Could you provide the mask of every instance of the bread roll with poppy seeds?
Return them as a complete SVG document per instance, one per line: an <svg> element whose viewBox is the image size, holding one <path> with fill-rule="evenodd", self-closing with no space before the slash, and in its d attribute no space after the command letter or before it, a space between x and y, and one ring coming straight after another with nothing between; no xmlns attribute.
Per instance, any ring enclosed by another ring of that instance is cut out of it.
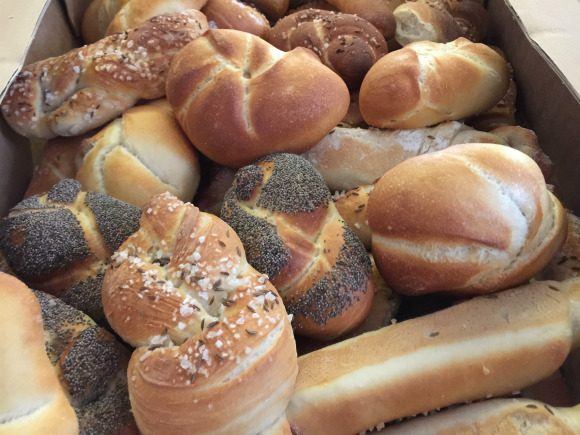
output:
<svg viewBox="0 0 580 435"><path fill-rule="evenodd" d="M87 313L98 322L104 321L101 298L101 285L110 257L126 238L138 229L140 213L138 208L100 193L83 193L77 181L65 179L54 186L46 195L29 197L16 205L0 223L0 248L3 252L9 265L15 274L33 288L43 290L60 298L75 308Z"/></svg>
<svg viewBox="0 0 580 435"><path fill-rule="evenodd" d="M290 154L273 154L237 171L232 189L227 193L222 212L222 218L232 226L244 244L249 261L256 269L268 275L282 296L289 313L294 315L293 325L298 334L325 340L333 339L352 330L362 322L368 313L373 299L374 288L371 276L371 264L363 245L340 216L330 197L330 193L323 179L304 158Z"/></svg>
<svg viewBox="0 0 580 435"><path fill-rule="evenodd" d="M532 159L523 153L506 146L487 144L466 144L407 160L386 173L375 185L369 200L369 222L372 232L372 252L378 267L388 285L395 290L408 295L420 295L437 292L445 292L464 296L488 293L524 283L545 267L564 242L567 230L566 214L558 199L548 190L540 169Z"/></svg>

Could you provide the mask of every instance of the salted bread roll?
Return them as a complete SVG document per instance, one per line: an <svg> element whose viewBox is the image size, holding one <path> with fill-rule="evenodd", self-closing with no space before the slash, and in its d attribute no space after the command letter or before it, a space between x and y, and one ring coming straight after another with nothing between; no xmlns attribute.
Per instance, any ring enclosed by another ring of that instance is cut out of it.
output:
<svg viewBox="0 0 580 435"><path fill-rule="evenodd" d="M191 200L195 194L200 181L200 167L197 153L179 126L171 108L165 100L160 100L153 103L136 107L126 112L95 135L83 142L84 154L76 176L85 190L104 193L128 203L142 208L154 195L169 192L183 200Z"/></svg>
<svg viewBox="0 0 580 435"><path fill-rule="evenodd" d="M181 51L172 64L167 80L167 96L175 111L177 119L194 145L211 160L226 166L240 167L268 154L283 151L297 153L305 152L323 138L346 115L349 104L349 95L347 87L337 74L322 64L316 55L308 49L300 47L286 53L274 47L257 36L234 30L210 30L207 34Z"/></svg>
<svg viewBox="0 0 580 435"><path fill-rule="evenodd" d="M360 109L364 119L371 126L394 129L407 129L425 127L449 120L456 120L483 112L491 108L505 95L509 85L509 74L507 63L503 57L491 48L483 44L473 43L463 37L452 42L443 44L427 41L417 42L386 55L373 65L362 84L360 94Z"/></svg>
<svg viewBox="0 0 580 435"><path fill-rule="evenodd" d="M573 408L556 408L537 401L518 399L497 399L460 407L460 408L446 411L427 417L420 417L405 423L392 426L377 433L381 435L436 435L453 434L504 435L546 434L561 435L572 435L580 433L580 405Z"/></svg>
<svg viewBox="0 0 580 435"><path fill-rule="evenodd" d="M251 5L239 0L208 0L206 5L203 9L203 12L206 16L211 27L226 29L233 29L242 31L253 34L260 37L265 37L270 29L270 25L267 18L259 11Z"/></svg>
<svg viewBox="0 0 580 435"><path fill-rule="evenodd" d="M540 169L534 161L523 153L505 146L488 144L466 144L407 160L388 172L377 182L369 200L369 222L372 232L372 251L381 274L393 289L409 295L419 295L436 292L446 292L463 295L484 294L526 282L545 266L562 245L566 237L566 216L562 205L547 188Z"/></svg>
<svg viewBox="0 0 580 435"><path fill-rule="evenodd" d="M299 358L299 373L295 391L286 412L295 434L315 434L357 433L384 423L459 403L509 394L545 378L560 367L573 347L580 345L580 281L539 282L493 295L479 297L427 316L406 321L338 343Z"/></svg>
<svg viewBox="0 0 580 435"><path fill-rule="evenodd" d="M47 355L45 349L43 324L39 305L33 294L23 283L8 275L0 272L0 318L2 333L0 341L0 366L2 374L0 378L0 435L25 434L35 435L54 434L72 435L79 433L78 421L74 411L69 402Z"/></svg>

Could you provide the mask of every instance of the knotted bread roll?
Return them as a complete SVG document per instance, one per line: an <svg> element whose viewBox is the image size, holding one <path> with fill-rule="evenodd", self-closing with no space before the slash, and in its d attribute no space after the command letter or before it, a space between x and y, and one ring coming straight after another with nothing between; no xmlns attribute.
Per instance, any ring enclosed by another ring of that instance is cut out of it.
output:
<svg viewBox="0 0 580 435"><path fill-rule="evenodd" d="M349 104L349 91L338 75L323 65L312 51L299 47L286 54L254 35L233 30L210 30L207 34L185 47L175 58L168 75L167 96L181 125L196 148L211 159L226 166L239 167L270 153L280 151L299 153L306 151L324 137L346 114Z"/></svg>
<svg viewBox="0 0 580 435"><path fill-rule="evenodd" d="M74 408L77 415L81 435L106 435L121 434L128 435L137 433L135 423L131 413L127 384L126 372L130 354L129 350L120 344L111 333L100 327L89 317L54 297L39 291L33 291L40 304L44 328L45 348L71 404Z"/></svg>
<svg viewBox="0 0 580 435"><path fill-rule="evenodd" d="M360 94L360 109L364 119L371 126L394 129L408 129L430 126L449 120L456 120L483 112L491 108L506 94L509 84L509 71L505 59L491 48L483 44L473 43L463 37L452 42L443 44L428 41L416 42L383 57L372 67L362 83Z"/></svg>
<svg viewBox="0 0 580 435"><path fill-rule="evenodd" d="M153 196L168 191L183 200L191 200L195 195L200 179L200 168L197 153L179 126L169 105L164 99L153 103L132 108L95 135L83 142L84 156L81 161L76 176L86 191L106 193L116 198L139 207L144 206Z"/></svg>
<svg viewBox="0 0 580 435"><path fill-rule="evenodd" d="M13 277L0 272L0 322L2 333L0 341L0 365L2 372L0 379L0 433L7 435L19 434L36 435L52 434L73 435L79 433L78 421L46 353L45 348L41 313L39 305L33 294L24 284Z"/></svg>
<svg viewBox="0 0 580 435"><path fill-rule="evenodd" d="M445 150L407 160L386 173L376 184L369 200L369 222L372 232L372 250L379 269L389 286L402 293L416 295L437 292L448 292L463 295L488 293L526 282L546 265L562 245L566 236L566 215L559 201L547 188L540 169L532 159L520 152L505 146L488 144L455 145Z"/></svg>
<svg viewBox="0 0 580 435"><path fill-rule="evenodd" d="M142 99L158 99L165 94L166 75L172 58L181 48L207 30L207 21L201 12L192 10L185 13L154 17L141 26L123 33L110 36L90 45L70 51L62 56L46 59L23 68L9 88L1 107L5 119L14 130L27 137L48 139L58 136L73 136L82 134L100 126L117 117Z"/></svg>
<svg viewBox="0 0 580 435"><path fill-rule="evenodd" d="M282 296L286 307L293 316L296 333L319 339L329 340L349 332L361 323L368 313L373 299L374 288L371 276L371 264L363 245L342 219L330 198L330 193L323 179L305 159L292 154L273 154L237 171L232 189L226 195L221 217L235 229L244 244L250 263L260 271L267 274Z"/></svg>
<svg viewBox="0 0 580 435"><path fill-rule="evenodd" d="M310 9L289 15L279 21L268 34L268 41L276 47L285 51L289 51L297 47L305 47L314 51L325 65L332 69L343 79L350 89L358 89L366 73L377 60L388 52L387 44L381 33L371 24L367 21L354 15Z"/></svg>
<svg viewBox="0 0 580 435"><path fill-rule="evenodd" d="M0 247L14 273L32 287L56 295L72 306L86 313L99 322L104 321L100 294L102 280L110 257L129 235L138 229L140 212L138 208L100 193L83 193L78 182L68 179L56 184L46 195L27 198L14 207L0 223Z"/></svg>
<svg viewBox="0 0 580 435"><path fill-rule="evenodd" d="M285 418L285 410L294 385L297 369L295 344L288 316L274 286L247 263L242 244L233 230L217 217L201 212L191 204L185 204L169 194L155 196L144 210L140 229L123 244L115 254L113 266L107 271L103 287L103 302L109 323L121 337L136 348L128 368L129 389L133 412L141 433L147 435L214 433L256 434L269 429L288 427Z"/></svg>

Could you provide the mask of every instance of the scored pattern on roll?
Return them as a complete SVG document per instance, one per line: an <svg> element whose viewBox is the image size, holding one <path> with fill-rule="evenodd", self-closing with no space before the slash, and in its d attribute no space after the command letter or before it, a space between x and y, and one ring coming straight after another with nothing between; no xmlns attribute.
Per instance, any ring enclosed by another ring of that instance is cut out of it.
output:
<svg viewBox="0 0 580 435"><path fill-rule="evenodd" d="M363 321L371 306L374 290L371 278L371 265L363 245L343 220L330 199L330 193L322 178L306 160L298 156L289 154L273 154L237 171L232 189L226 194L221 217L235 229L244 244L250 263L260 271L267 274L281 294L289 312L293 314L295 330L299 334L321 339L335 338L351 330Z"/></svg>
<svg viewBox="0 0 580 435"><path fill-rule="evenodd" d="M72 136L81 134L105 124L136 104L141 99L157 99L164 95L167 70L174 55L184 46L207 30L207 22L203 14L194 10L186 13L154 17L141 26L123 33L110 36L90 45L73 50L61 56L44 60L23 68L9 88L1 106L3 115L10 126L24 136L48 139L58 136Z"/></svg>
<svg viewBox="0 0 580 435"><path fill-rule="evenodd" d="M169 194L155 196L144 210L140 230L127 240L115 254L113 267L107 271L103 288L103 302L109 323L121 337L137 349L131 359L128 371L130 397L137 424L143 434L170 434L191 432L193 426L199 433L258 433L274 425L286 425L284 414L297 372L295 344L287 314L273 285L247 263L242 244L233 230L217 217L201 212L191 204L185 204Z"/></svg>

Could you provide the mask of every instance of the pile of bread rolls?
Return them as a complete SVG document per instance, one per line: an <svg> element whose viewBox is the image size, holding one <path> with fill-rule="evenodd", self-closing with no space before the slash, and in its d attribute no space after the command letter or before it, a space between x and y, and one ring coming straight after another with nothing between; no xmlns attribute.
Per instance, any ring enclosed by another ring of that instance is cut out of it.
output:
<svg viewBox="0 0 580 435"><path fill-rule="evenodd" d="M20 135L46 141L23 200L0 220L1 367L1 433L116 434L353 434L376 430L389 434L442 433L580 433L580 397L574 380L580 336L580 220L559 202L557 186L549 184L552 165L533 131L517 123L517 78L504 55L486 41L487 13L481 0L121 0L92 0L81 25L86 46L24 67L12 82L0 107L5 121Z"/></svg>

